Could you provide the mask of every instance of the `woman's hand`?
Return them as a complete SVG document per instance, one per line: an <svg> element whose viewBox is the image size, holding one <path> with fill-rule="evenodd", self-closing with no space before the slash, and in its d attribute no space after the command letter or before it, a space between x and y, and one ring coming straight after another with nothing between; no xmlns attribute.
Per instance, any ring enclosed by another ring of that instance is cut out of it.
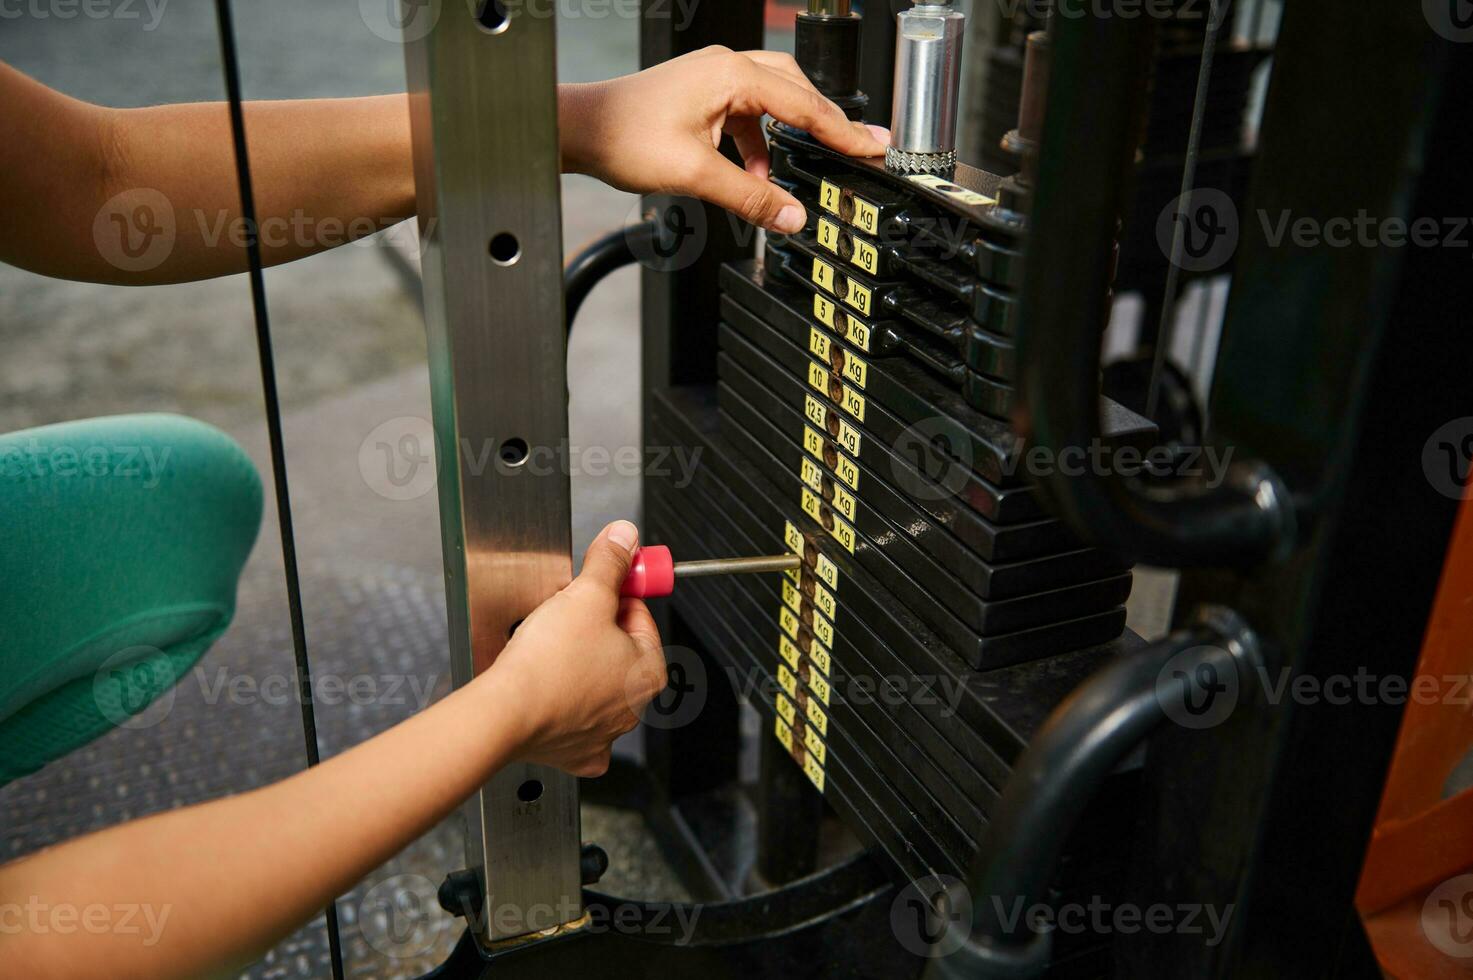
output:
<svg viewBox="0 0 1473 980"><path fill-rule="evenodd" d="M580 576L527 617L483 680L516 692L513 702L524 727L517 756L522 760L552 766L582 777L598 776L608 770L612 741L637 727L640 711L666 686L666 665L658 630L643 601L620 597L619 592L638 542L638 530L626 520L611 523L590 546Z"/></svg>
<svg viewBox="0 0 1473 980"><path fill-rule="evenodd" d="M840 109L816 90L789 55L763 51L740 53L711 46L632 75L603 82L560 87L560 133L563 171L587 173L621 189L642 193L674 193L700 197L725 208L751 223L785 234L800 230L806 219L804 208L791 194L767 180L770 160L760 121L764 113L805 131L836 150L855 156L883 155L888 138L887 131L848 120ZM746 169L734 165L717 150L723 133L732 136Z"/></svg>

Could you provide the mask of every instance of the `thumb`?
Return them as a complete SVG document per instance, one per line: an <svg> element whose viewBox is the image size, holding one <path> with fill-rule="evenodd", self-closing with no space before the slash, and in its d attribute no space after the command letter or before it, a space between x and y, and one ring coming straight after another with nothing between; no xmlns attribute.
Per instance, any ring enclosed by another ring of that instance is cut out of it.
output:
<svg viewBox="0 0 1473 980"><path fill-rule="evenodd" d="M690 192L724 208L750 223L781 234L791 234L800 231L806 222L806 211L796 198L780 187L735 165L712 148L707 163L702 169L701 179Z"/></svg>
<svg viewBox="0 0 1473 980"><path fill-rule="evenodd" d="M589 546L579 578L590 580L602 588L617 594L631 566L633 552L638 544L638 530L630 521L619 520L609 524Z"/></svg>

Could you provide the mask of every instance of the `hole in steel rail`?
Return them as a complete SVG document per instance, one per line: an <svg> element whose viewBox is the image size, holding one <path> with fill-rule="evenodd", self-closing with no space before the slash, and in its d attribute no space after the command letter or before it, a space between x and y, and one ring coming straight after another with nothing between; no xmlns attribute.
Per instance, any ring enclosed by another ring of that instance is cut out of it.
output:
<svg viewBox="0 0 1473 980"><path fill-rule="evenodd" d="M536 779L532 779L523 782L517 789L517 798L523 803L531 803L536 801L541 797L544 788L542 782Z"/></svg>
<svg viewBox="0 0 1473 980"><path fill-rule="evenodd" d="M519 437L513 437L504 441L499 448L499 457L503 464L512 467L520 466L527 461L529 450L527 442Z"/></svg>
<svg viewBox="0 0 1473 980"><path fill-rule="evenodd" d="M505 231L494 236L489 243L488 251L493 260L502 266L509 266L515 263L520 257L520 245L517 237Z"/></svg>
<svg viewBox="0 0 1473 980"><path fill-rule="evenodd" d="M510 24L511 16L503 0L481 0L477 9L477 20L482 29L492 34L498 34L504 31Z"/></svg>

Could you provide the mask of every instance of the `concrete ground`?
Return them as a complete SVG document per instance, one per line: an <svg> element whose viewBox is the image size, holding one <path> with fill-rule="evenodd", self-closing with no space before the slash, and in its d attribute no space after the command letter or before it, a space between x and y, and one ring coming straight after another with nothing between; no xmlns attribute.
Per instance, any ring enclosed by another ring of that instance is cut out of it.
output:
<svg viewBox="0 0 1473 980"><path fill-rule="evenodd" d="M387 245L377 239L267 272L310 650L318 678L369 680L375 696L321 705L317 722L328 756L394 723L449 690L436 501L428 483L412 500L396 499L383 467L409 465L390 448L429 417L422 321ZM260 540L243 577L236 623L162 709L0 792L0 861L129 818L262 785L299 770L303 758L296 704L269 684L292 677L292 657L274 509L268 486L268 511ZM0 431L74 418L139 411L174 411L211 421L241 441L263 474L270 473L248 286L243 276L189 285L135 289L60 282L0 267ZM116 1L64 19L65 5L38 0L0 29L0 59L72 95L119 106L222 98L213 4ZM373 32L387 0L316 2L256 0L236 5L246 94L252 98L362 95L403 90L402 48ZM433 906L433 886L460 863L459 827L448 821L389 862L339 903L350 976L413 977L443 958L455 936L454 924ZM602 284L577 325L569 358L572 442L609 448L639 446L637 276L627 269ZM585 807L585 835L612 851L607 889L657 899L681 896L648 839L626 816ZM560 76L567 81L605 78L637 67L637 23L583 15L560 22ZM636 201L586 178L564 178L564 236L567 250L630 219ZM574 542L579 548L609 519L638 515L638 478L574 474ZM321 921L305 927L241 975L261 978L308 978L328 975ZM1159 630L1169 590L1142 586L1132 622L1147 633ZM383 238L413 242L402 226ZM243 690L220 682L251 680Z"/></svg>

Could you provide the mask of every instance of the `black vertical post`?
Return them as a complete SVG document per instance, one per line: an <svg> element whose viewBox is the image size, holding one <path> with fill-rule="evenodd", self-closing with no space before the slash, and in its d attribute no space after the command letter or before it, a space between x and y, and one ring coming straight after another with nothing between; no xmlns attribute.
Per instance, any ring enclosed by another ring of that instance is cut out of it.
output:
<svg viewBox="0 0 1473 980"><path fill-rule="evenodd" d="M754 254L756 230L721 210L691 199L649 198L645 207L656 210L667 238L656 248L656 258L641 270L643 426L644 443L650 446L653 393L677 384L715 384L719 304L718 276L722 263ZM739 733L735 698L713 661L702 654L711 684L705 707L695 721L674 731L648 727L644 731L646 760L656 785L669 803L738 778ZM642 69L718 43L737 51L761 48L763 40L763 3L746 0L726 0L682 6L661 0L644 0L641 6L640 43ZM656 613L665 640L700 649L700 644L667 615ZM646 540L659 541L659 527L645 527ZM738 160L728 139L723 150Z"/></svg>
<svg viewBox="0 0 1473 980"><path fill-rule="evenodd" d="M865 0L862 13L863 20L861 44L861 90L870 98L863 118L868 123L889 126L892 112L897 11L911 6L907 0Z"/></svg>
<svg viewBox="0 0 1473 980"><path fill-rule="evenodd" d="M759 741L759 790L756 802L758 814L757 869L768 884L775 886L784 884L812 873L816 869L820 826L824 810L824 799L777 740L765 731Z"/></svg>

